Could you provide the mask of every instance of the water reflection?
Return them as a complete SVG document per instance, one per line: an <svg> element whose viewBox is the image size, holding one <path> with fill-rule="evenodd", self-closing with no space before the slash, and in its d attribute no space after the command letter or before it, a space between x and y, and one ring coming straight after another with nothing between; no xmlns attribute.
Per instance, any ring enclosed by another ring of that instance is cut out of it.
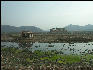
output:
<svg viewBox="0 0 93 70"><path fill-rule="evenodd" d="M85 43L37 43L39 42L31 43L25 43L21 44L23 43L8 42L1 42L1 46L4 47L16 47L20 48L27 47L27 49L31 51L40 50L45 51L52 50L56 50L60 52L61 50L63 53L64 54L82 54L89 53L93 52L93 42Z"/></svg>

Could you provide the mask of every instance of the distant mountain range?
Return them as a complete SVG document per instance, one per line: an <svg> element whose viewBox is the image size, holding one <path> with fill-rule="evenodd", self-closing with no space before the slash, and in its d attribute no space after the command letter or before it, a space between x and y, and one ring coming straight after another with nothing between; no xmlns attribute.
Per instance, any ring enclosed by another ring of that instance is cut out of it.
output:
<svg viewBox="0 0 93 70"><path fill-rule="evenodd" d="M45 32L43 30L37 27L33 26L22 26L18 27L7 25L1 25L1 33L6 32L6 33L15 32L27 31L38 32Z"/></svg>
<svg viewBox="0 0 93 70"><path fill-rule="evenodd" d="M7 25L1 25L1 33L6 32L6 33L15 32L27 31L38 32L47 32L37 27L33 26L22 26L18 27ZM71 24L65 27L64 28L69 31L93 31L93 25L91 25L89 24L84 26L74 25Z"/></svg>
<svg viewBox="0 0 93 70"><path fill-rule="evenodd" d="M65 27L65 29L69 31L93 31L93 25L89 24L84 26L74 25L71 24Z"/></svg>

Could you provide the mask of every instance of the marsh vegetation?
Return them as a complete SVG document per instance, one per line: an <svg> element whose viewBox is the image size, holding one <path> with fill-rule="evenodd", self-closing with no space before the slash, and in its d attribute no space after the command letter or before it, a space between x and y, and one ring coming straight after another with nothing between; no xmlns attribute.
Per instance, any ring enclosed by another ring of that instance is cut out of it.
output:
<svg viewBox="0 0 93 70"><path fill-rule="evenodd" d="M54 70L52 69L57 70L64 70L68 69L68 70L72 69L71 70L76 68L76 70L78 70L78 68L82 68L84 70L93 70L93 52L92 54L78 55L70 55L60 54L60 52L54 51L50 51L44 52L39 50L33 51L35 52L30 51L27 49L21 49L10 47L6 48L1 48L1 69L4 70Z"/></svg>

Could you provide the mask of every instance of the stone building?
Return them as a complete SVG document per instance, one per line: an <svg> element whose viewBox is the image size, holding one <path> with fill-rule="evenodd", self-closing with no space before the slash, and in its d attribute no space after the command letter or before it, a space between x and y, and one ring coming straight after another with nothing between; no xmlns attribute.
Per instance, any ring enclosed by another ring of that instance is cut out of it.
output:
<svg viewBox="0 0 93 70"><path fill-rule="evenodd" d="M65 28L52 28L51 30L50 28L50 33L65 33L63 34L67 33L67 30Z"/></svg>
<svg viewBox="0 0 93 70"><path fill-rule="evenodd" d="M21 37L24 38L33 38L33 33L28 31L24 31L21 33Z"/></svg>

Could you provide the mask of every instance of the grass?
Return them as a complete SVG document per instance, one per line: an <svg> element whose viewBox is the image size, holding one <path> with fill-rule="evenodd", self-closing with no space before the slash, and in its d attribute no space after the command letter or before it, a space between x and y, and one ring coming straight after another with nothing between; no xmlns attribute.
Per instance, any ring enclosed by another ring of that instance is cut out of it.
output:
<svg viewBox="0 0 93 70"><path fill-rule="evenodd" d="M78 55L69 55L59 54L58 52L54 51L49 51L45 52L37 50L37 51L32 52L26 49L25 50L14 48L1 48L1 55L5 58L3 59L2 57L1 61L4 63L7 62L8 65L10 61L13 65L19 64L27 66L32 64L35 63L33 64L38 64L43 63L44 65L45 62L49 63L49 62L53 63L62 64L69 64L70 65L76 63L84 62L88 62L89 64L90 59L93 59L93 55L89 54L83 55L84 56ZM8 60L6 61L6 57ZM81 60L84 59L86 60Z"/></svg>

